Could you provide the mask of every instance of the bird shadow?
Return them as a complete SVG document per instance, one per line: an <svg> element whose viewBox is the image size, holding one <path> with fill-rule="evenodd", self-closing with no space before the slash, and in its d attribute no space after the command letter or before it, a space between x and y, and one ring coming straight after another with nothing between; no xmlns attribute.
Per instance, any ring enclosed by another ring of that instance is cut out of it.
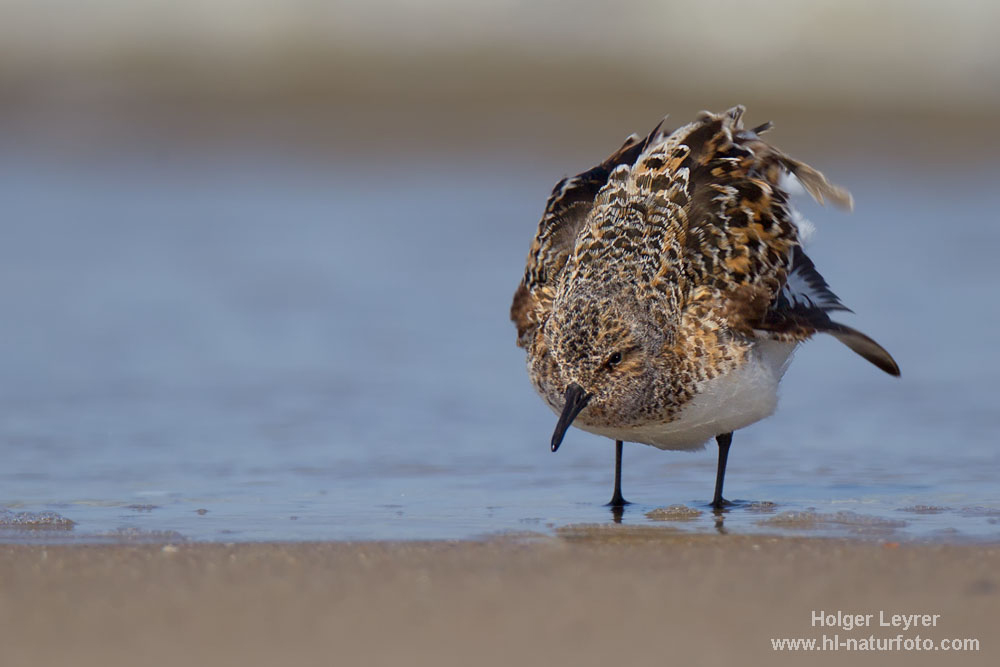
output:
<svg viewBox="0 0 1000 667"><path fill-rule="evenodd" d="M752 503L742 500L735 501L726 501L726 504L721 507L716 507L710 503L702 504L698 503L701 507L705 507L710 513L714 528L719 534L729 534L725 524L727 514L732 511L751 506ZM613 502L603 505L610 511L613 523L618 524L622 524L628 509L633 503L627 501L618 503Z"/></svg>
<svg viewBox="0 0 1000 667"><path fill-rule="evenodd" d="M621 524L624 516L626 507L632 504L627 501L620 503L608 503L604 506L609 508L612 515L612 519L615 524Z"/></svg>

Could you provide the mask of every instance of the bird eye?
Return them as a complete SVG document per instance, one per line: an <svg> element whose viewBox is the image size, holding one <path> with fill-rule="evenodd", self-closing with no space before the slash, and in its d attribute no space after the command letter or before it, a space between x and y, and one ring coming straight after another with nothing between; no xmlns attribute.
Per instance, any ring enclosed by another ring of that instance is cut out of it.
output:
<svg viewBox="0 0 1000 667"><path fill-rule="evenodd" d="M620 352L614 352L610 357L607 362L609 367L613 367L618 365L622 360L622 356Z"/></svg>

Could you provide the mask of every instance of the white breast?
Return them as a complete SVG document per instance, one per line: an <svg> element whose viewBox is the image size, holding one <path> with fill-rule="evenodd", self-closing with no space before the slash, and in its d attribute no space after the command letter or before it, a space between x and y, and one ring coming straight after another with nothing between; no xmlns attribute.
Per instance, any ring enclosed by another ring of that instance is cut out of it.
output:
<svg viewBox="0 0 1000 667"><path fill-rule="evenodd" d="M577 426L587 431L613 439L647 444L666 450L688 450L701 448L711 438L752 424L772 414L777 406L777 387L789 363L796 344L764 340L755 344L745 364L732 372L709 381L703 388L682 410L673 421L626 428Z"/></svg>

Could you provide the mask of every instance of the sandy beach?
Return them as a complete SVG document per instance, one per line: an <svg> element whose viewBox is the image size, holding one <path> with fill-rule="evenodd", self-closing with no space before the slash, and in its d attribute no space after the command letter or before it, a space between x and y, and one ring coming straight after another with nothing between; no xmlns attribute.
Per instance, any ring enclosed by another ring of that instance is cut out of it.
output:
<svg viewBox="0 0 1000 667"><path fill-rule="evenodd" d="M801 656L778 655L772 648L771 638L869 637L976 638L981 650L950 657L947 664L994 664L999 654L992 632L1000 605L1000 547L733 536L690 536L663 529L625 529L607 527L566 529L557 538L520 536L477 542L417 542L34 546L3 545L0 555L0 665L244 665L525 665L804 664ZM938 651L850 652L812 652L808 664L944 664ZM813 628L813 612L869 615L870 627ZM931 627L879 627L881 617L939 615Z"/></svg>

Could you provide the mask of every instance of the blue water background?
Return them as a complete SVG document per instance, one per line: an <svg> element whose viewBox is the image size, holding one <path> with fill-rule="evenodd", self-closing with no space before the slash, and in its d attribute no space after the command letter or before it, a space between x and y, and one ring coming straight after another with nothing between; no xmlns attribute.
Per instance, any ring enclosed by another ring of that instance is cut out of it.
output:
<svg viewBox="0 0 1000 667"><path fill-rule="evenodd" d="M524 531L549 532L573 523L610 523L612 443L574 430L556 455L547 448L555 417L532 392L507 312L544 199L557 178L586 167L547 156L517 162L482 159L315 161L260 150L218 155L117 155L93 163L9 154L0 156L0 541L191 540L232 541L463 538ZM785 380L777 415L735 434L726 495L746 502L724 515L723 529L733 533L876 534L892 539L997 540L1000 536L998 412L998 269L1000 193L997 170L885 161L869 164L805 155L855 194L856 211L850 215L802 201L802 210L819 228L809 252L836 292L856 313L843 320L875 337L895 355L904 375L890 378L828 338L801 347ZM625 451L625 525L668 525L698 533L719 530L719 521L705 509L714 483L715 447L689 454L628 445ZM704 512L693 521L657 523L646 512L678 503ZM71 528L40 525L46 511L76 522Z"/></svg>

